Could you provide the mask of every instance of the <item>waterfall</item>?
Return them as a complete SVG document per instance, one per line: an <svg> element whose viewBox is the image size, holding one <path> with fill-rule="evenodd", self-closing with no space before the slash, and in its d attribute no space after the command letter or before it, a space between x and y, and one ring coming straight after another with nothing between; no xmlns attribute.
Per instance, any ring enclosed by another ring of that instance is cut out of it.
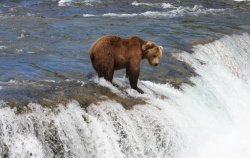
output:
<svg viewBox="0 0 250 158"><path fill-rule="evenodd" d="M29 103L25 111L17 114L17 109L7 106L4 101L0 101L0 157L21 158L31 157L38 158L66 157L70 158L109 157L130 157L189 158L250 158L250 51L250 35L246 33L240 35L225 36L218 40L204 45L197 45L193 47L193 53L182 52L174 55L177 59L185 62L194 68L197 75L189 80L195 85L183 84L180 89L176 89L169 84L160 84L148 81L140 81L139 85L146 94L140 94L129 88L125 88L126 94L115 87L111 89L123 97L133 96L143 98L147 104L136 105L130 110L124 109L122 105L112 100L103 101L96 104L92 104L86 108L81 108L78 102L74 100L66 105L59 105L53 109L34 103ZM124 87L128 85L125 78L115 78L115 82ZM102 81L98 84L109 87L109 83Z"/></svg>

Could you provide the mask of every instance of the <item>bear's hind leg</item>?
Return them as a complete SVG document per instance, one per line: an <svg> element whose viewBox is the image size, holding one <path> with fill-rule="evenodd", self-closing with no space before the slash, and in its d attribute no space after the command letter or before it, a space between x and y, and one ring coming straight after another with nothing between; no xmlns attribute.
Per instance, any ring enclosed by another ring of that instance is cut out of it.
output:
<svg viewBox="0 0 250 158"><path fill-rule="evenodd" d="M105 73L104 78L108 81L112 83L113 78L114 70L107 70Z"/></svg>
<svg viewBox="0 0 250 158"><path fill-rule="evenodd" d="M114 71L113 66L109 66L111 67L107 66L99 65L95 67L97 73L99 78L103 77L104 79L112 83Z"/></svg>
<svg viewBox="0 0 250 158"><path fill-rule="evenodd" d="M111 84L115 87L120 87L118 85L112 82L113 78L114 70L110 71L107 71L106 75L104 75L105 80L110 81L108 82L113 83Z"/></svg>

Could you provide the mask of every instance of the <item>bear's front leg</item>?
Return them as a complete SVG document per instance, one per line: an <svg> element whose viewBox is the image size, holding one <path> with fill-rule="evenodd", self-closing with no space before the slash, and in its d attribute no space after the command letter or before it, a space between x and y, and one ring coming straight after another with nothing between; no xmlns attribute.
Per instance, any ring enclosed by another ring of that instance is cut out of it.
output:
<svg viewBox="0 0 250 158"><path fill-rule="evenodd" d="M140 64L132 63L134 64L130 64L129 68L126 70L128 70L128 74L129 80L131 87L132 88L136 90L140 93L143 94L144 92L139 88L137 86L138 79L140 71Z"/></svg>
<svg viewBox="0 0 250 158"><path fill-rule="evenodd" d="M126 68L126 78L130 77L129 76L129 68Z"/></svg>

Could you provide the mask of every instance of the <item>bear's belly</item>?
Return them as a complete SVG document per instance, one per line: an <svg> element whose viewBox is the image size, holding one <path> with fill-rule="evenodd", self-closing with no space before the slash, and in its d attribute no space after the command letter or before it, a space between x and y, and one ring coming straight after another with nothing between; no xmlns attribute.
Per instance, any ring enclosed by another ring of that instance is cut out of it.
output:
<svg viewBox="0 0 250 158"><path fill-rule="evenodd" d="M115 53L114 58L114 66L115 70L121 69L126 67L128 59L127 60L126 54L122 51L118 53ZM118 52L117 50L116 52Z"/></svg>
<svg viewBox="0 0 250 158"><path fill-rule="evenodd" d="M114 69L117 70L121 69L126 68L127 62L125 61L120 61L116 62L115 60Z"/></svg>

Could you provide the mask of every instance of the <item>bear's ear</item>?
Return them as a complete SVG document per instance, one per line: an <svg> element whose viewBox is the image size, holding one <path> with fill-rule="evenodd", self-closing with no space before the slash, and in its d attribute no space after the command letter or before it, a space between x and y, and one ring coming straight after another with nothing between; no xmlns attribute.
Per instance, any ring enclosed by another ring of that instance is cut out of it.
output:
<svg viewBox="0 0 250 158"><path fill-rule="evenodd" d="M146 43L142 45L142 50L144 51L148 49L153 47L154 45L154 43L148 41L147 43L146 41Z"/></svg>

